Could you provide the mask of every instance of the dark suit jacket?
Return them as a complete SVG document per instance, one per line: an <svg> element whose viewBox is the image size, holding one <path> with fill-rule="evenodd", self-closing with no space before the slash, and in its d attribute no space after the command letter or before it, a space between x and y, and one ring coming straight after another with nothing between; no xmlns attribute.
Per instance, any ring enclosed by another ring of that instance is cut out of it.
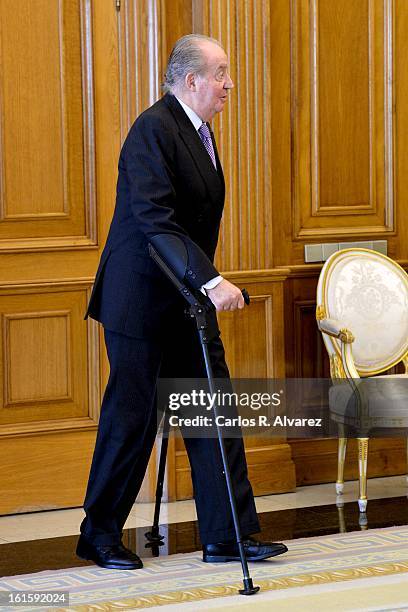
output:
<svg viewBox="0 0 408 612"><path fill-rule="evenodd" d="M187 254L187 262L184 281L196 290L219 273L212 264L216 248L225 195L225 186L220 162L213 138L217 164L216 170L196 130L175 97L167 94L139 116L129 131L120 155L116 205L107 241L101 257L87 314L102 323L107 329L135 337L147 337L157 333L166 314L181 298L148 254L148 244L159 235L167 234L182 240Z"/></svg>

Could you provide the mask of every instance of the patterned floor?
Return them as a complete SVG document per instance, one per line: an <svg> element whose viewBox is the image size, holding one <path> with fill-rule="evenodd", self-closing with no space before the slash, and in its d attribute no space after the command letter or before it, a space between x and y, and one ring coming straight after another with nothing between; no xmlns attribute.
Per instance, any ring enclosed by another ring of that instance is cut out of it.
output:
<svg viewBox="0 0 408 612"><path fill-rule="evenodd" d="M69 608L57 608L61 610L130 610L150 608L177 610L183 602L195 605L195 609L208 609L222 599L227 607L236 599L237 590L241 585L240 565L236 563L224 564L202 564L200 553L194 552L147 560L142 570L124 572L105 570L94 566L42 572L5 578L0 581L0 590L70 590ZM285 600L306 591L312 587L320 586L323 590L329 586L334 587L339 583L350 585L369 580L373 587L380 586L376 580L404 578L399 588L407 591L400 594L400 601L406 608L391 608L396 609L408 609L408 526L299 539L288 542L290 552L278 558L251 565L251 570L255 583L261 586L262 596L256 596L246 603L239 600L243 607L259 601L259 610L268 592L274 595L281 590L286 592ZM18 607L22 612L39 608ZM1 611L12 610L16 609L3 607ZM302 598L302 610L306 609Z"/></svg>

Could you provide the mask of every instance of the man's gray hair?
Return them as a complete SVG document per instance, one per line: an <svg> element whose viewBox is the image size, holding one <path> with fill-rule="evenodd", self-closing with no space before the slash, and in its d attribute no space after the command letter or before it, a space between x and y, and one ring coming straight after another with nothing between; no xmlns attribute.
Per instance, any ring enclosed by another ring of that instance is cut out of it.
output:
<svg viewBox="0 0 408 612"><path fill-rule="evenodd" d="M199 42L208 41L214 43L222 48L221 43L216 39L200 34L189 34L179 39L176 43L169 57L162 87L165 92L172 92L183 84L186 75L190 73L199 74L203 72L206 66L202 48Z"/></svg>

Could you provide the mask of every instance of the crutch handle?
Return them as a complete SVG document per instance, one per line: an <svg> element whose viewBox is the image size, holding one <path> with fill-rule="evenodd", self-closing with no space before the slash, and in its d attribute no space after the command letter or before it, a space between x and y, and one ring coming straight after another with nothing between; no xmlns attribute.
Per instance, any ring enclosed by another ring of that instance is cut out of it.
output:
<svg viewBox="0 0 408 612"><path fill-rule="evenodd" d="M243 296L245 304L248 305L250 304L250 297L248 292L245 288L241 290L241 292Z"/></svg>

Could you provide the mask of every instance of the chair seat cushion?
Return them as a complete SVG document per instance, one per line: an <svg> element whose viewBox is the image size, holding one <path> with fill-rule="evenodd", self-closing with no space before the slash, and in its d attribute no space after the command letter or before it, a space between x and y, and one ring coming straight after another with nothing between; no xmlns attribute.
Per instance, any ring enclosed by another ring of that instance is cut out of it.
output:
<svg viewBox="0 0 408 612"><path fill-rule="evenodd" d="M408 427L408 376L404 374L373 377L357 380L359 392L356 396L347 380L334 384L329 390L329 402L331 417L335 421L357 427L362 426L370 428L384 428L391 427L395 428Z"/></svg>

